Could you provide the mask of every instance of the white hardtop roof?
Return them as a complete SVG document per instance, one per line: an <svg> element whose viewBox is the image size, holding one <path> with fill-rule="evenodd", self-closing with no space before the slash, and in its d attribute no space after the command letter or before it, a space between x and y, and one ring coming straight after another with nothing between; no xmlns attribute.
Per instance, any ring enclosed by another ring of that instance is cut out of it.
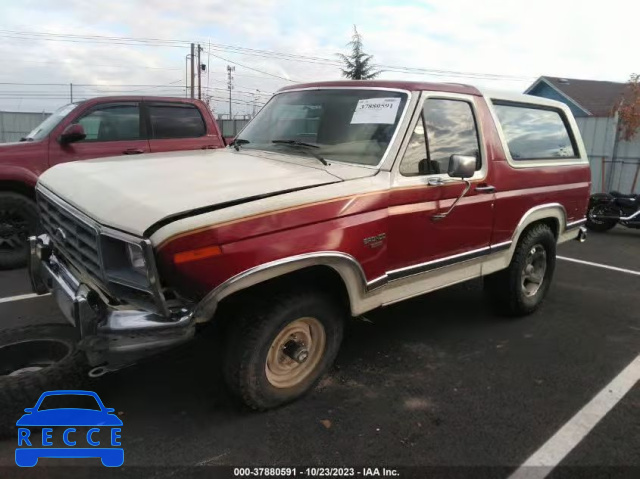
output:
<svg viewBox="0 0 640 479"><path fill-rule="evenodd" d="M488 99L494 100L498 100L521 103L527 103L537 105L541 105L563 109L568 109L568 106L564 103L558 101L531 95L516 92L495 90L479 88L480 92Z"/></svg>

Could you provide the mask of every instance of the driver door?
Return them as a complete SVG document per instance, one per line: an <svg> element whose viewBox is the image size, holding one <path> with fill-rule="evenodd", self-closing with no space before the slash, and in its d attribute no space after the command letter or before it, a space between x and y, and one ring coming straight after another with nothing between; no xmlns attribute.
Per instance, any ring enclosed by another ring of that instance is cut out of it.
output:
<svg viewBox="0 0 640 479"><path fill-rule="evenodd" d="M141 116L140 102L134 101L129 102L116 102L96 105L83 113L72 122L82 124L87 137L83 140L66 144L62 144L57 141L51 141L50 162L52 166L59 163L103 157L148 153L150 150L146 132L146 125Z"/></svg>
<svg viewBox="0 0 640 479"><path fill-rule="evenodd" d="M487 152L482 144L475 97L455 94L424 94L421 112L413 127L413 132L400 163L399 169L395 172L390 197L389 277L415 274L473 259L488 253L492 231L494 194L489 182ZM447 217L439 220L433 216L448 211L454 202L462 193L466 185L462 180L449 177L447 173L449 160L452 155L476 156L476 172L470 180L472 186Z"/></svg>

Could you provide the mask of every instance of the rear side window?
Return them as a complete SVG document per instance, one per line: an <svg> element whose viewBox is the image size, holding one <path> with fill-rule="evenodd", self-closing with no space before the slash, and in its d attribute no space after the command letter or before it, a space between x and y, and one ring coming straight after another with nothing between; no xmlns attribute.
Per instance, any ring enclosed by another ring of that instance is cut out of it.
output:
<svg viewBox="0 0 640 479"><path fill-rule="evenodd" d="M205 123L199 111L195 106L187 104L171 105L161 105L153 104L148 106L151 124L152 138L157 139L188 138L194 138L206 135L206 128Z"/></svg>
<svg viewBox="0 0 640 479"><path fill-rule="evenodd" d="M548 109L512 104L493 104L506 139L511 157L516 161L521 160L560 159L577 157L577 152L564 117L559 110Z"/></svg>

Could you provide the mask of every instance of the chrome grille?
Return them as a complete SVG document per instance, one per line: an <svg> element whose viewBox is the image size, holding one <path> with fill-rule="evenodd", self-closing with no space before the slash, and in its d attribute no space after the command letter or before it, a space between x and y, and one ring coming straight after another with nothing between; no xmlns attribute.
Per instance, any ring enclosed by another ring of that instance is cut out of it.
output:
<svg viewBox="0 0 640 479"><path fill-rule="evenodd" d="M99 252L99 234L95 228L73 215L68 209L64 208L40 192L38 192L38 204L42 226L59 252L67 259L94 278L100 280L102 276L102 271Z"/></svg>

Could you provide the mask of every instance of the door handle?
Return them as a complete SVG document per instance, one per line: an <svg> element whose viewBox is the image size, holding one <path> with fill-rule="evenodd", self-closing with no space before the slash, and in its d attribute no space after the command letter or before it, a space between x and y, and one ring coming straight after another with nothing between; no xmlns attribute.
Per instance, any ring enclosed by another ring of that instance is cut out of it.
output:
<svg viewBox="0 0 640 479"><path fill-rule="evenodd" d="M126 149L128 150L124 150L123 153L124 155L128 155L143 154L144 152L144 150L140 149Z"/></svg>
<svg viewBox="0 0 640 479"><path fill-rule="evenodd" d="M491 193L495 192L496 188L494 186L490 185L481 185L477 186L476 185L475 191L479 193Z"/></svg>

